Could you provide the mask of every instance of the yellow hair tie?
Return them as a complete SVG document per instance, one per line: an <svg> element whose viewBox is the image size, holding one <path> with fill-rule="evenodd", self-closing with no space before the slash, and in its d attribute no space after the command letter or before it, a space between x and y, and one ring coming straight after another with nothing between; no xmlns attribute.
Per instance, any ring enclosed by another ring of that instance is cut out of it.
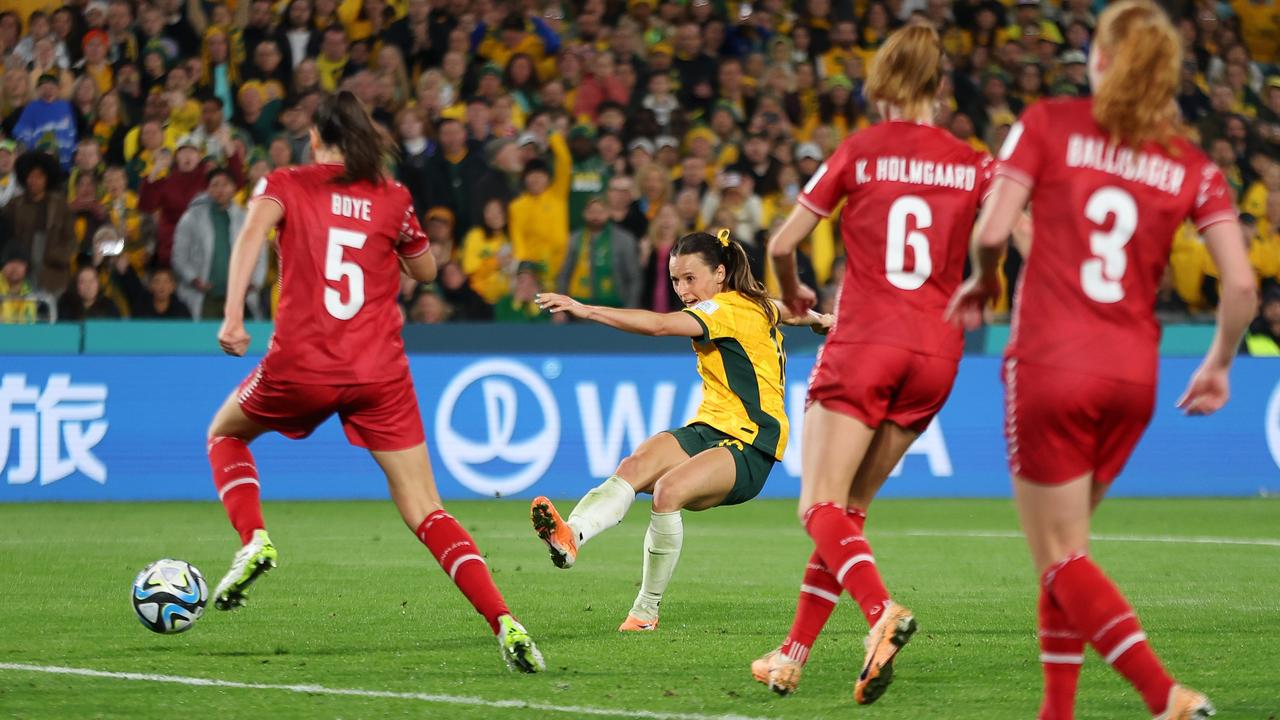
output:
<svg viewBox="0 0 1280 720"><path fill-rule="evenodd" d="M730 243L730 230L727 228L723 228L717 232L716 236L722 246L728 248Z"/></svg>

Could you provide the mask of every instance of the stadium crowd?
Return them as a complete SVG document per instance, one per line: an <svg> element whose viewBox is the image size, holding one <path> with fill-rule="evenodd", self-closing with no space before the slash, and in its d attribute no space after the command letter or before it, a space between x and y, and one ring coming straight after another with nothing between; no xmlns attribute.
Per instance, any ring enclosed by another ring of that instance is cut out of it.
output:
<svg viewBox="0 0 1280 720"><path fill-rule="evenodd" d="M291 0L143 0L0 1L0 134L0 322L113 317L212 319L221 316L229 255L254 184L272 169L309 162L309 118L322 96L344 87L360 98L399 148L388 169L410 190L442 271L433 285L404 280L400 300L408 322L548 322L532 302L535 292L554 289L595 304L677 310L666 271L668 254L677 236L694 229L728 227L766 279L765 241L795 204L801 189L845 135L877 120L860 92L868 63L889 32L904 23L931 23L943 37L948 72L936 122L975 147L996 151L1023 108L1041 97L1088 94L1086 60L1100 2L1088 0L762 0ZM1257 352L1280 352L1280 10L1262 0L1166 2L1187 47L1179 104L1188 129L1227 175L1246 224L1251 261L1266 292L1249 344ZM1186 319L1213 312L1217 272L1192 226L1174 238L1172 263L1157 303L1165 317ZM838 215L822 223L802 249L802 275L829 309L842 272ZM271 317L278 266L270 253L259 260L249 310L257 318ZM1004 275L1014 280L1021 260L1011 248ZM992 313L1008 313L1013 281L1008 290Z"/></svg>

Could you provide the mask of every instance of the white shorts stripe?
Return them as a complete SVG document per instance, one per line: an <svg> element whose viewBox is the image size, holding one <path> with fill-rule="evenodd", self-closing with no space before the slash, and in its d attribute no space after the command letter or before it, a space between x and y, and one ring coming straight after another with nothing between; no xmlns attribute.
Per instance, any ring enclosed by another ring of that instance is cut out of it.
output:
<svg viewBox="0 0 1280 720"><path fill-rule="evenodd" d="M455 560L449 571L449 575L451 580L455 579L456 573L462 564L469 561L477 561L487 565L482 556L473 553L471 554L464 555Z"/></svg>
<svg viewBox="0 0 1280 720"><path fill-rule="evenodd" d="M256 478L249 477L245 478L241 478L230 482L223 486L218 492L218 496L220 501L224 499L226 494L231 490L242 485L251 484L255 486L260 486L259 482Z"/></svg>
<svg viewBox="0 0 1280 720"><path fill-rule="evenodd" d="M838 603L839 599L839 595L827 591L807 584L802 584L801 588L801 592L811 594L829 601L832 603Z"/></svg>
<svg viewBox="0 0 1280 720"><path fill-rule="evenodd" d="M1112 664L1131 648L1141 642L1145 641L1147 637L1144 632L1138 631L1128 636L1123 640L1104 658L1108 664Z"/></svg>
<svg viewBox="0 0 1280 720"><path fill-rule="evenodd" d="M838 582L843 583L843 579L847 572L853 568L857 564L864 562L875 564L873 556L865 553L854 556L844 563L836 575Z"/></svg>
<svg viewBox="0 0 1280 720"><path fill-rule="evenodd" d="M1042 653L1039 658L1041 663L1048 664L1070 664L1079 665L1083 664L1084 659L1084 655L1049 653Z"/></svg>

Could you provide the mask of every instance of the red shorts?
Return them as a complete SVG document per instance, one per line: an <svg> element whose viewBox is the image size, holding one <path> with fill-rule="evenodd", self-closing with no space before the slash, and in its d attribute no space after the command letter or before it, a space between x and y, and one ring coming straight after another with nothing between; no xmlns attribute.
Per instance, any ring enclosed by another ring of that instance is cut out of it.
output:
<svg viewBox="0 0 1280 720"><path fill-rule="evenodd" d="M1006 386L1006 434L1010 467L1013 475L1038 484L1060 484L1091 472L1096 483L1110 483L1120 474L1155 412L1156 386L1133 383L1008 359L1005 363L1003 375Z"/></svg>
<svg viewBox="0 0 1280 720"><path fill-rule="evenodd" d="M425 436L412 379L407 373L400 379L378 383L336 386L298 384L273 380L259 367L240 384L237 396L241 409L250 420L292 439L305 438L334 413L339 415L348 440L354 445L374 451L395 451L408 449L424 442Z"/></svg>
<svg viewBox="0 0 1280 720"><path fill-rule="evenodd" d="M807 404L818 403L831 410L851 416L871 428L877 428L887 421L921 434L943 406L953 386L959 359L922 354L894 346L860 343L826 343L820 351L811 377Z"/></svg>

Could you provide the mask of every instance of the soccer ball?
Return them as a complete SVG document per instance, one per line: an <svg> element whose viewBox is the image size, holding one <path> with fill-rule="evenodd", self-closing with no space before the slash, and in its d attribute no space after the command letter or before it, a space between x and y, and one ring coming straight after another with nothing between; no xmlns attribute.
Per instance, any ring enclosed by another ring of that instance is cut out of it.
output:
<svg viewBox="0 0 1280 720"><path fill-rule="evenodd" d="M208 599L208 589L202 574L192 565L184 561L165 558L151 563L140 572L133 583L131 598L134 609L141 623L148 629L158 633L180 633L190 628L203 613Z"/></svg>

